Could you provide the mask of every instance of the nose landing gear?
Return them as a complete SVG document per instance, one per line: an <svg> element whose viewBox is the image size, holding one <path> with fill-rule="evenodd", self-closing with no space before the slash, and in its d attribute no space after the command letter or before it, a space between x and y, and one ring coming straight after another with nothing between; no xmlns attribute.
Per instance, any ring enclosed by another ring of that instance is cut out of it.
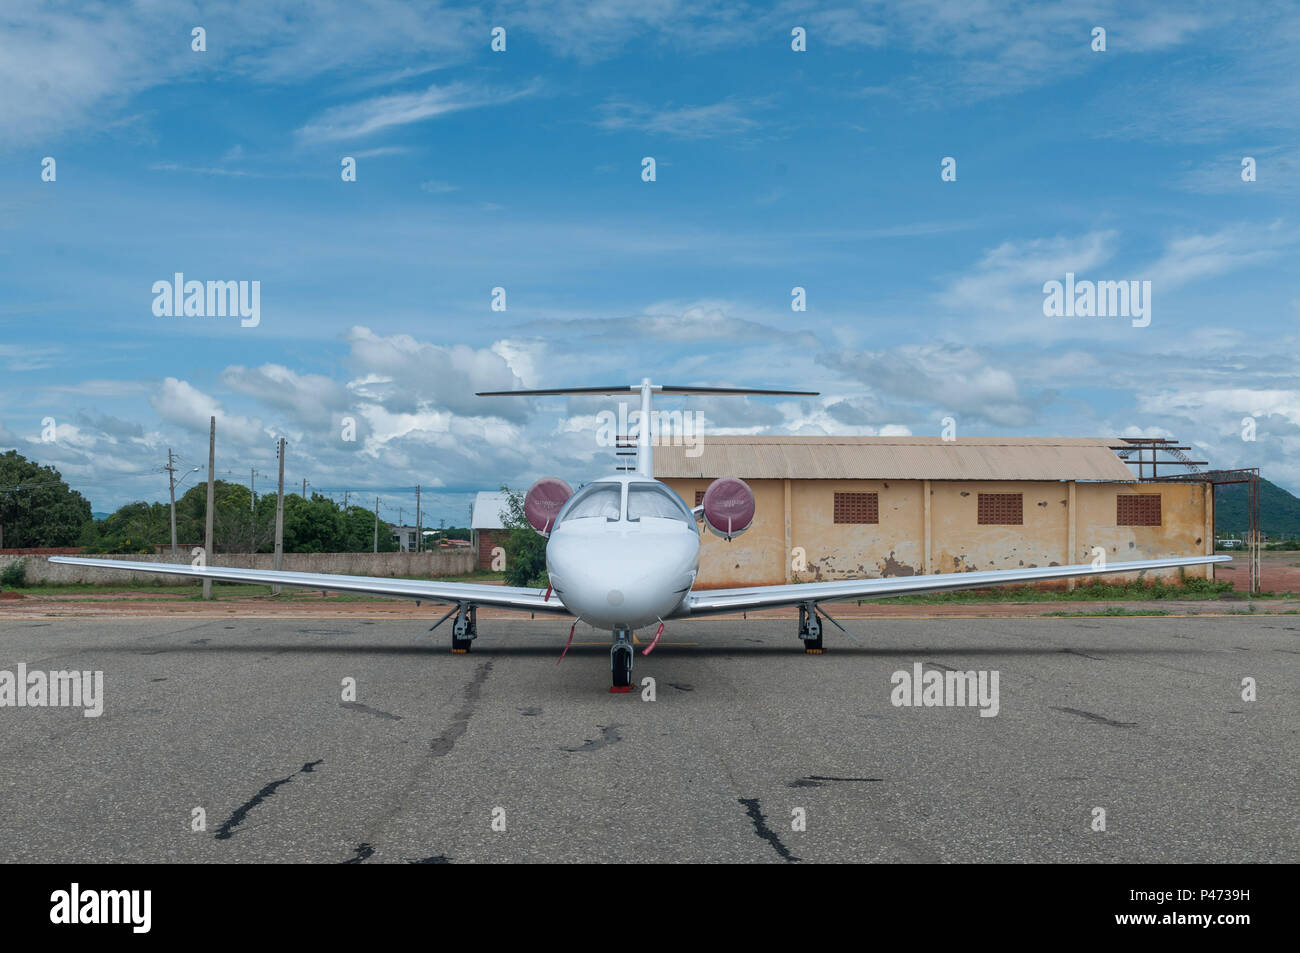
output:
<svg viewBox="0 0 1300 953"><path fill-rule="evenodd" d="M634 657L631 629L619 628L613 631L614 642L611 648L611 664L612 680L611 693L627 693L632 691L631 674Z"/></svg>

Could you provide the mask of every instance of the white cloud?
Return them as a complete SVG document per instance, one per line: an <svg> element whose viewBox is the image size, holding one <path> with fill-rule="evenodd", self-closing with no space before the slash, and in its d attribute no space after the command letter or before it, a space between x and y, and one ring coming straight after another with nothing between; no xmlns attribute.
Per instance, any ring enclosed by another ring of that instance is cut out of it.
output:
<svg viewBox="0 0 1300 953"><path fill-rule="evenodd" d="M630 129L649 134L673 136L686 139L698 139L725 136L733 137L750 131L758 127L758 122L746 114L746 110L755 108L756 103L730 99L707 105L651 107L646 105L615 101L606 102L601 108L603 116L596 124L602 128L612 131Z"/></svg>
<svg viewBox="0 0 1300 953"><path fill-rule="evenodd" d="M1007 241L987 251L974 268L955 279L938 298L947 307L967 312L1025 313L1027 305L1041 317L1042 285L1049 280L1062 280L1068 271L1080 276L1113 257L1118 234L1112 230L1090 232L1077 237L1060 236L1024 241Z"/></svg>
<svg viewBox="0 0 1300 953"><path fill-rule="evenodd" d="M1279 222L1266 225L1237 225L1208 234L1194 234L1169 240L1160 258L1142 271L1142 276L1153 280L1153 285L1161 290L1211 278L1272 260L1285 250L1295 248L1297 240L1294 230L1283 228Z"/></svg>
<svg viewBox="0 0 1300 953"><path fill-rule="evenodd" d="M297 136L308 143L351 139L463 110L504 104L535 93L539 89L536 85L514 90L494 90L479 85L458 82L442 86L432 85L420 92L387 94L328 109L296 131Z"/></svg>
<svg viewBox="0 0 1300 953"><path fill-rule="evenodd" d="M385 406L404 412L413 412L423 405L443 408L472 417L497 416L513 420L519 420L528 411L527 400L512 398L487 399L474 397L476 391L514 390L519 380L503 356L490 349L477 349L462 345L446 346L420 341L406 334L382 336L365 327L354 326L347 336L351 349L351 359L366 380L371 393L382 394Z"/></svg>
<svg viewBox="0 0 1300 953"><path fill-rule="evenodd" d="M280 364L265 364L255 369L236 366L229 367L222 373L221 382L233 391L256 398L267 405L294 412L296 422L318 427L333 425L336 413L348 407L349 397L347 389L327 376L316 374L299 374Z"/></svg>
<svg viewBox="0 0 1300 953"><path fill-rule="evenodd" d="M915 345L895 348L888 351L831 352L822 356L825 365L852 377L883 398L885 403L895 405L900 401L937 411L953 411L962 427L969 421L982 421L1000 427L1020 428L1033 423L1044 400L1042 394L1031 397L1021 393L1015 376L1008 370L990 365L984 355L974 349L949 345Z"/></svg>
<svg viewBox="0 0 1300 953"><path fill-rule="evenodd" d="M243 75L263 84L300 82L347 67L363 73L375 63L435 57L444 65L465 59L469 32L482 30L483 13L472 8L414 7L402 0L315 0L307 17L299 0L268 0L253 5L217 0L197 8L189 4L115 3L93 0L71 6L36 0L8 0L0 14L5 43L0 59L0 138L13 143L41 140L82 124L113 125L122 106L135 94L161 84L213 76ZM201 24L208 32L208 51L191 51L190 27Z"/></svg>
<svg viewBox="0 0 1300 953"><path fill-rule="evenodd" d="M172 377L164 379L150 398L150 403L161 419L181 427L192 433L201 432L205 437L209 432L209 418L216 415L218 440L230 439L237 444L247 445L269 440L260 420L239 415L227 414L218 400L200 391L187 382Z"/></svg>

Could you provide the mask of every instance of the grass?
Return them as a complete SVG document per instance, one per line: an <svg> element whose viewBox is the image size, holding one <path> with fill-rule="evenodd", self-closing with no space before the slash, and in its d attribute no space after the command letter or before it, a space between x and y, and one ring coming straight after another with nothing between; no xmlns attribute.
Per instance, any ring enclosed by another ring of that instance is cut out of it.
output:
<svg viewBox="0 0 1300 953"><path fill-rule="evenodd" d="M1193 577L1180 584L1169 584L1159 580L1148 583L1138 582L1119 584L1088 583L1077 586L1074 590L1037 588L1033 586L1012 586L889 597L891 602L926 605L933 604L1000 602L1142 601L1167 599L1184 600L1209 600L1220 599L1235 591L1232 582L1213 582ZM1262 594L1267 597L1280 596L1284 594Z"/></svg>
<svg viewBox="0 0 1300 953"><path fill-rule="evenodd" d="M87 584L81 583L27 586L21 590L26 596L67 597L115 597L114 601L133 602L144 601L202 599L202 583L167 584L155 582L131 584ZM214 600L224 596L244 599L251 598L271 597L271 586L262 584L214 582L212 587ZM435 580L456 583L488 583L502 581L505 574L488 570L479 570L472 573ZM320 590L284 586L278 600L321 599ZM361 593L346 593L332 592L329 598L346 601L364 601L382 597ZM390 578L429 581L426 577L408 576L396 576Z"/></svg>
<svg viewBox="0 0 1300 953"><path fill-rule="evenodd" d="M1170 614L1168 610L1160 609L1135 609L1111 606L1100 610L1071 612L1059 611L1043 613L1042 615L1048 617L1102 617L1125 616L1166 616Z"/></svg>

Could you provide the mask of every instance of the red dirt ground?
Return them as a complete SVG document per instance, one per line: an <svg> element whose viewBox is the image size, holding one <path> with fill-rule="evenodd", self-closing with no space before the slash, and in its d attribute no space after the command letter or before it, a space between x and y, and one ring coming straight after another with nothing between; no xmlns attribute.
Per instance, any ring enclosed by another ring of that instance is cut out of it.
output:
<svg viewBox="0 0 1300 953"><path fill-rule="evenodd" d="M377 597L373 599L342 599L335 595L285 599L264 595L233 596L227 593L210 602L195 601L182 594L171 595L153 586L134 591L105 594L70 593L66 595L28 594L0 606L0 620L7 618L172 616L199 618L261 617L425 619L443 614L438 604ZM1009 618L1041 616L1052 613L1099 613L1115 607L1131 610L1162 610L1172 615L1217 615L1248 611L1244 602L1248 566L1243 555L1234 563L1215 567L1218 581L1234 581L1238 593L1226 599L1210 601L1182 600L999 602L979 602L948 604L903 604L887 601L838 604L830 608L835 618ZM1296 598L1255 602L1256 613L1300 612L1300 553L1265 553L1261 559L1262 588L1266 592L1295 592ZM786 608L747 613L758 618L796 618L796 609ZM482 618L520 618L521 614L505 610L479 609Z"/></svg>

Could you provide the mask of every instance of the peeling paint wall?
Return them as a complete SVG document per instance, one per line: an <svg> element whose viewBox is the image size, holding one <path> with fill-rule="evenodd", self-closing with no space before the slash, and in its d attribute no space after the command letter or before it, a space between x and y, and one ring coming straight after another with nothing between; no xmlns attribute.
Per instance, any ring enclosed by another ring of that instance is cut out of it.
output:
<svg viewBox="0 0 1300 953"><path fill-rule="evenodd" d="M1078 524L1076 562L1091 562L1093 547L1103 547L1108 562L1202 554L1207 552L1205 498L1203 484L1168 484L1129 485L1101 484L1077 484ZM1161 495L1162 526L1116 526L1116 496L1137 492ZM1189 577L1212 577L1212 566L1199 566L1181 570ZM1180 570L1174 569L1147 574L1173 580L1179 579ZM1123 574L1099 578L1110 581L1123 580Z"/></svg>
<svg viewBox="0 0 1300 953"><path fill-rule="evenodd" d="M807 570L792 573L793 581L800 582L924 574L924 546L922 481L792 481L792 544L805 550ZM834 493L873 492L878 495L878 524L834 524Z"/></svg>
<svg viewBox="0 0 1300 953"><path fill-rule="evenodd" d="M1066 553L1068 528L1068 484L1057 482L937 482L932 482L933 572L983 571L1067 565ZM978 521L978 493L1018 493L1022 495L1022 525L981 525Z"/></svg>
<svg viewBox="0 0 1300 953"><path fill-rule="evenodd" d="M925 573L1025 568L1092 562L1092 547L1103 546L1110 562L1206 553L1207 496L1202 484L1076 483L1074 553L1070 550L1070 484L1062 482L978 481L931 481L931 566L925 567L925 482L921 480L790 480L789 542L786 537L785 480L752 480L758 509L752 529L730 543L704 533L697 589L825 580L901 576ZM1135 492L1158 493L1162 498L1162 526L1116 526L1116 496ZM1022 493L1023 525L979 525L977 501L979 493ZM878 524L834 524L835 492L874 492L878 494ZM665 482L693 506L696 492L705 490L710 480L669 478ZM1211 567L1193 567L1186 574L1203 577L1212 573ZM1178 569L1149 575L1177 579Z"/></svg>

